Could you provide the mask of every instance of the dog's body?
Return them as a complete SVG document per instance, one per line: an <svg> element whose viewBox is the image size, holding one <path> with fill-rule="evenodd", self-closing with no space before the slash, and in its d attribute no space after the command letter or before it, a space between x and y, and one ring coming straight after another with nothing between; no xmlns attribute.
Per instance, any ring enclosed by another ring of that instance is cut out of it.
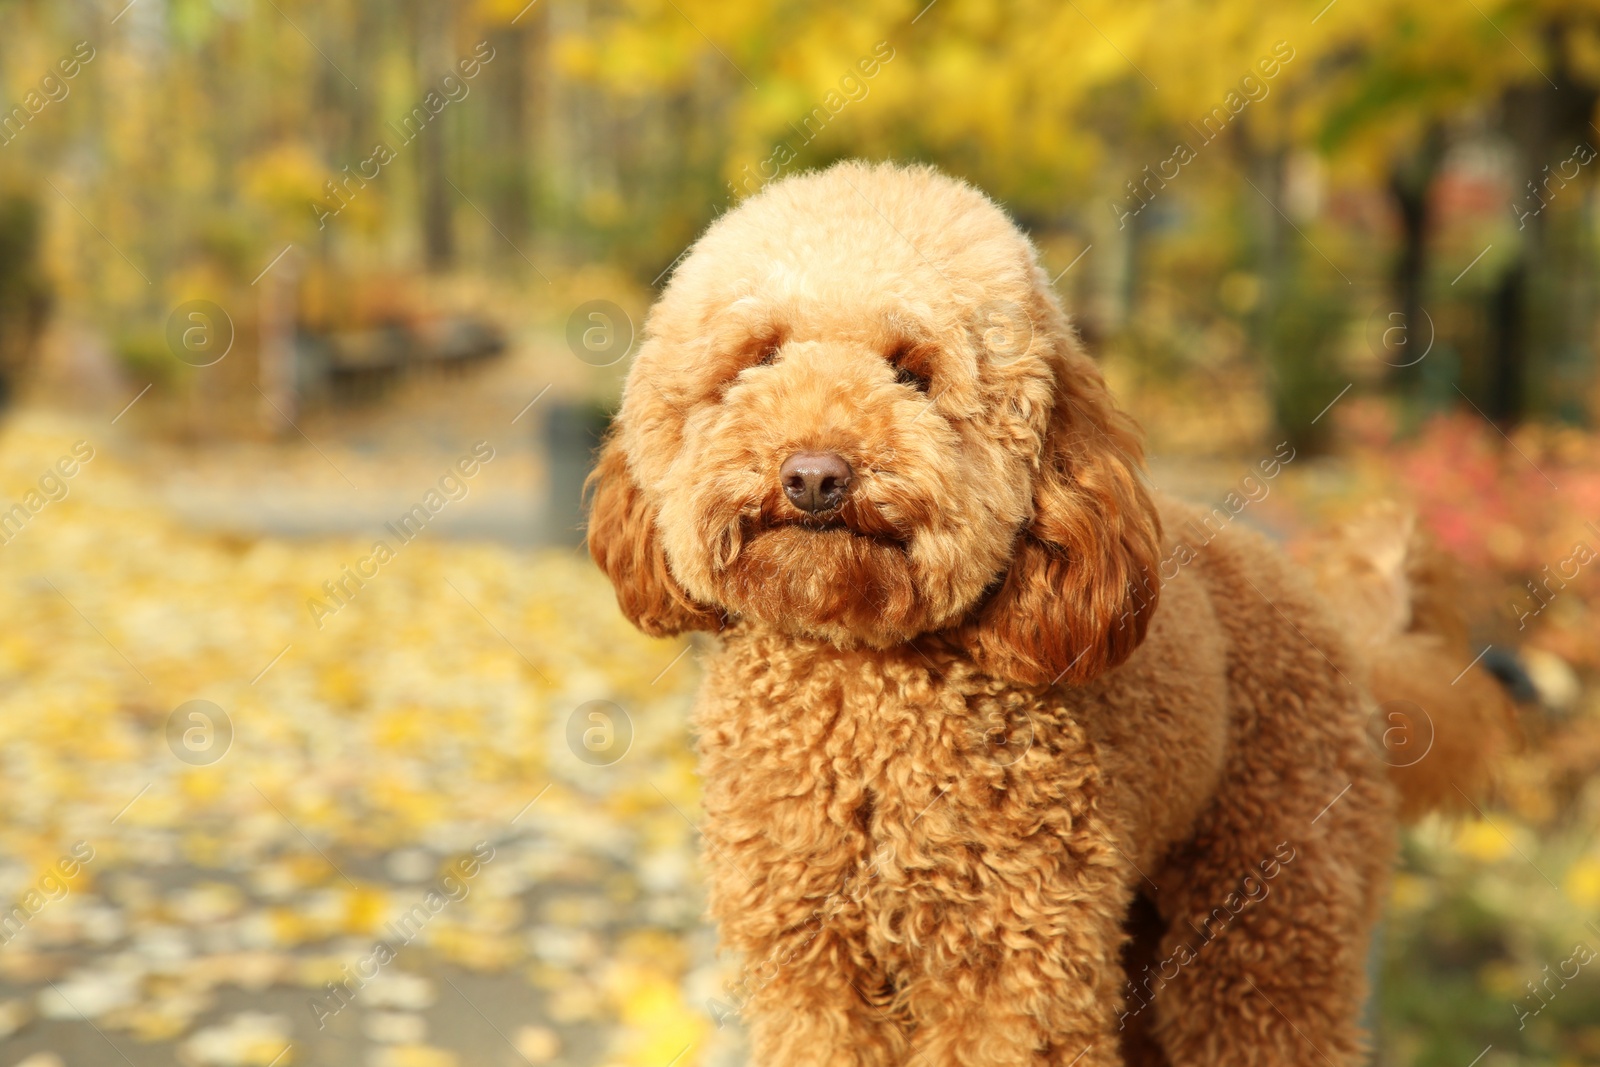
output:
<svg viewBox="0 0 1600 1067"><path fill-rule="evenodd" d="M1348 1064L1360 1058L1366 954L1392 855L1399 793L1369 739L1370 665L1339 619L1263 538L1229 527L1196 553L1161 538L1190 517L1181 503L1154 500L1142 483L1139 438L1078 346L1026 241L982 195L928 171L850 165L776 185L712 227L658 305L597 476L590 545L632 619L651 633L719 630L696 716L706 788L705 856L723 942L745 965L732 997L751 1027L755 1063L780 1065ZM1027 339L1003 348L987 330L990 306L1023 309ZM1385 637L1436 647L1434 635L1406 635L1411 605L1400 604Z"/></svg>
<svg viewBox="0 0 1600 1067"><path fill-rule="evenodd" d="M698 717L706 789L706 837L714 903L726 946L742 952L758 1063L809 1064L929 1064L1117 1063L1121 1031L1151 1029L1173 1064L1305 1063L1353 1058L1367 941L1391 852L1392 799L1363 727L1355 663L1273 551L1256 536L1230 531L1168 583L1145 642L1126 664L1083 686L1021 687L987 677L949 651L849 652L739 623L711 657ZM1169 919L1150 969L1125 976L1119 959L1124 915L1137 892Z"/></svg>

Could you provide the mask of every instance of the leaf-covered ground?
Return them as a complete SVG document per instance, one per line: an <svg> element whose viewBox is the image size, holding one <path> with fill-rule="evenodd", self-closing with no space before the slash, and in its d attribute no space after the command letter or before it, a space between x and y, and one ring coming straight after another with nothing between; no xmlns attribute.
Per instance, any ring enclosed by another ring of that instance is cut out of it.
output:
<svg viewBox="0 0 1600 1067"><path fill-rule="evenodd" d="M0 501L20 500L81 440L93 453L0 550L0 759L0 895L20 908L0 935L0 1063L53 1052L69 1064L146 1063L424 1067L554 1062L686 1066L714 1058L719 1034L702 1004L717 989L693 855L696 791L684 719L695 666L681 645L641 638L616 613L609 588L580 554L388 534L393 555L359 586L345 579L342 605L323 588L373 556L374 536L289 541L191 532L155 503L125 441L103 424L25 417L0 440ZM419 501L440 473L418 464L413 479ZM332 452L331 462L358 471L362 457Z"/></svg>

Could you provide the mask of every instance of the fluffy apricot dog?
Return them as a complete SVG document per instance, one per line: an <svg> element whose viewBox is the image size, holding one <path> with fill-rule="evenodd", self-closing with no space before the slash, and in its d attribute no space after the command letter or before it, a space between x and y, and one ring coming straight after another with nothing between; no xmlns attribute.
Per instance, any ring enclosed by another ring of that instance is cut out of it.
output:
<svg viewBox="0 0 1600 1067"><path fill-rule="evenodd" d="M1031 244L982 193L929 169L850 163L773 184L709 227L655 306L592 483L589 547L631 621L652 635L715 632L695 717L705 786L704 856L723 944L745 967L730 1000L748 1024L758 1065L875 1065L1352 1064L1362 1059L1366 962L1405 794L1437 802L1456 780L1471 788L1482 746L1460 739L1463 724L1488 732L1497 696L1476 671L1450 686L1472 653L1417 578L1419 553L1403 534L1330 547L1331 572L1350 603L1337 610L1267 542L1233 522L1196 546L1179 531L1216 518L1151 492L1138 434L1081 348ZM1454 766L1397 779L1368 733L1382 676L1398 678L1450 745Z"/></svg>

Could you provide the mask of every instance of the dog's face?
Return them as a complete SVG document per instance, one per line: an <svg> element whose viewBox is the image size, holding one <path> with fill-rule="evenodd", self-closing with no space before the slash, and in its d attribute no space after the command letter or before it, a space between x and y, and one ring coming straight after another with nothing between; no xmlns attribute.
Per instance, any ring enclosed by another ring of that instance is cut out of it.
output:
<svg viewBox="0 0 1600 1067"><path fill-rule="evenodd" d="M718 628L733 616L849 646L889 647L935 632L963 647L990 673L1026 684L1086 679L1124 660L1142 638L1154 599L1160 525L1139 477L1140 440L1077 345L1026 238L980 193L929 170L847 164L775 184L718 221L695 246L652 311L617 420L592 480L590 552L614 582L623 611L650 634Z"/></svg>

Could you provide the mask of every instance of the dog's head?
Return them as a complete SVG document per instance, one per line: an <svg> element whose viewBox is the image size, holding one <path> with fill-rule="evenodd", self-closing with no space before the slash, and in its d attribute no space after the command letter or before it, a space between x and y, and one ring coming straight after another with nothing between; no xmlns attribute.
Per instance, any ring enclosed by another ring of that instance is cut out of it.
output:
<svg viewBox="0 0 1600 1067"><path fill-rule="evenodd" d="M1114 404L1095 365L1083 354L1031 246L1000 210L976 190L929 169L851 164L778 182L716 221L682 263L652 313L614 426L591 480L590 553L615 584L624 613L651 635L717 628L737 616L848 646L890 647L932 633L963 647L988 674L1027 684L1086 680L1123 661L1142 640L1155 599L1160 523L1140 476L1143 450L1134 425Z"/></svg>

